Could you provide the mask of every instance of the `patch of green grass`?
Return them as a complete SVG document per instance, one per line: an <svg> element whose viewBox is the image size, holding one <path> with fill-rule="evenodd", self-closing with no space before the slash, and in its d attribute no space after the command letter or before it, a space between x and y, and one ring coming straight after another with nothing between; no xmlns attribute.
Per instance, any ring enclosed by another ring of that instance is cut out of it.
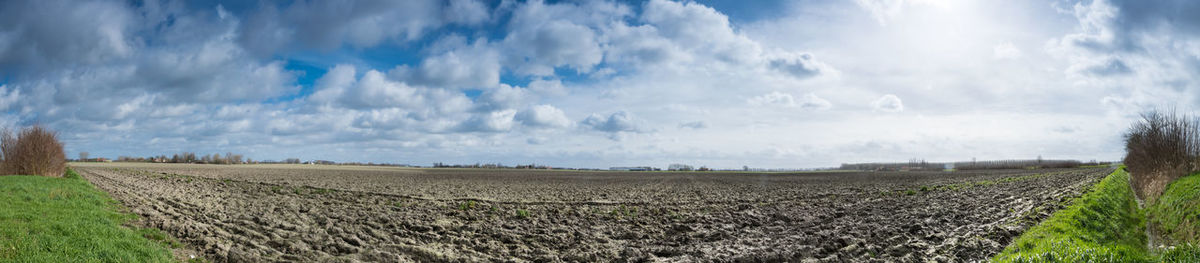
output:
<svg viewBox="0 0 1200 263"><path fill-rule="evenodd" d="M916 193L916 191L910 189L905 192L906 195L915 195Z"/></svg>
<svg viewBox="0 0 1200 263"><path fill-rule="evenodd" d="M70 170L64 178L34 176L0 176L0 261L5 262L174 262L172 256L164 245L146 238L139 231L121 226L135 216L119 213L116 202Z"/></svg>
<svg viewBox="0 0 1200 263"><path fill-rule="evenodd" d="M1159 242L1167 245L1184 244L1200 244L1200 174L1195 174L1190 176L1182 177L1171 183L1153 205L1147 207L1147 223L1159 237Z"/></svg>
<svg viewBox="0 0 1200 263"><path fill-rule="evenodd" d="M137 228L135 231L147 239L159 242L171 248L180 248L184 246L176 240L160 230L153 228Z"/></svg>
<svg viewBox="0 0 1200 263"><path fill-rule="evenodd" d="M619 207L613 209L610 213L612 215L619 218L622 217L637 217L637 207L628 207L622 203Z"/></svg>
<svg viewBox="0 0 1200 263"><path fill-rule="evenodd" d="M528 211L523 209L517 209L516 211L516 215L518 218L525 219L530 217L531 215L532 214Z"/></svg>
<svg viewBox="0 0 1200 263"><path fill-rule="evenodd" d="M468 200L467 202L463 202L459 204L459 209L463 211L467 211L475 208L476 207L476 203L472 200Z"/></svg>
<svg viewBox="0 0 1200 263"><path fill-rule="evenodd" d="M1157 251L1160 253L1158 262L1200 262L1200 245L1184 244L1185 245L1175 246L1162 251Z"/></svg>
<svg viewBox="0 0 1200 263"><path fill-rule="evenodd" d="M1002 252L992 259L997 262L1145 262L1153 259L1146 247L1146 237L1144 233L1144 216L1140 213L1135 197L1129 184L1130 176L1124 169L1118 169L1094 186L1093 190L1074 200L1071 205L1055 213L1048 219L1030 229L1013 242Z"/></svg>

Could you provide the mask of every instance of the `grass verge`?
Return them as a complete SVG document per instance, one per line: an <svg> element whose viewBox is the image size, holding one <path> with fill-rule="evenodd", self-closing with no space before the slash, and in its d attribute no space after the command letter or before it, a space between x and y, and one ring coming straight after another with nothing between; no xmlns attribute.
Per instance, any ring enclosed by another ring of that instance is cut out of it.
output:
<svg viewBox="0 0 1200 263"><path fill-rule="evenodd" d="M1156 235L1156 239L1165 249L1162 253L1164 262L1200 262L1200 246L1195 245L1200 243L1200 174L1193 174L1176 180L1169 185L1155 203L1146 208L1147 224Z"/></svg>
<svg viewBox="0 0 1200 263"><path fill-rule="evenodd" d="M7 262L174 262L171 254L164 244L147 239L144 234L154 231L130 229L121 225L127 221L133 219L133 215L117 212L117 203L69 169L66 176L61 178L38 176L0 176L0 261Z"/></svg>
<svg viewBox="0 0 1200 263"><path fill-rule="evenodd" d="M1154 261L1146 247L1146 237L1144 231L1145 219L1139 210L1135 196L1130 185L1130 175L1123 169L1118 169L1094 186L1093 190L1074 200L1071 205L1055 213L1049 218L1025 232L992 260L996 262L1139 262Z"/></svg>

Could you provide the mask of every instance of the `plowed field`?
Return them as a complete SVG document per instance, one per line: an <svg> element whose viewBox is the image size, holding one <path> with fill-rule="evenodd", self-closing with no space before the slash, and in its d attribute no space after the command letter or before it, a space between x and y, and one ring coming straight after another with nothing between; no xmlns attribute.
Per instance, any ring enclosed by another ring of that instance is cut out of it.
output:
<svg viewBox="0 0 1200 263"><path fill-rule="evenodd" d="M208 259L220 262L327 261L425 262L456 261L677 261L908 262L925 261L958 262L980 261L1000 251L1010 240L1102 179L1112 168L936 172L846 172L806 173L700 172L598 172L519 170L447 169L289 165L208 165L116 163L79 163L71 165L83 176L143 217L140 223L162 229Z"/></svg>

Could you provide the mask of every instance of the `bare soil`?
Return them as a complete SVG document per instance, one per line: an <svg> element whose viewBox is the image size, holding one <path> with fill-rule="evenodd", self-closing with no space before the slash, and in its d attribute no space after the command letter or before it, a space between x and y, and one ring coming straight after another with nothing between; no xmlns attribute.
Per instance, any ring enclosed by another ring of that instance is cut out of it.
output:
<svg viewBox="0 0 1200 263"><path fill-rule="evenodd" d="M684 262L705 261L873 262L967 262L987 260L1027 228L1048 216L1113 171L1109 168L938 172L840 172L812 173L670 172L606 172L454 169L289 165L209 165L114 163L72 163L78 172L143 218L141 223L166 231L208 259L220 262L316 261L321 262L467 262L490 261L535 262L654 261Z"/></svg>

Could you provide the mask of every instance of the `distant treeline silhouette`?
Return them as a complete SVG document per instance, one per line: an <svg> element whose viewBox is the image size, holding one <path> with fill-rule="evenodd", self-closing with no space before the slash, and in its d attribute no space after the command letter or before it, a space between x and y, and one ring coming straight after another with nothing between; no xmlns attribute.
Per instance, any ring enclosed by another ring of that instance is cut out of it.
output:
<svg viewBox="0 0 1200 263"><path fill-rule="evenodd" d="M235 154L228 152L223 156L217 153L210 155L198 155L192 152L185 152L176 154L169 157L165 155L146 157L141 157L119 156L116 161L121 162L144 162L167 163L188 163L211 164L239 164L254 163L256 162L239 154Z"/></svg>
<svg viewBox="0 0 1200 263"><path fill-rule="evenodd" d="M1041 158L1030 160L999 160L977 161L945 162L927 162L923 160L912 160L908 162L882 163L862 163L842 164L839 169L848 170L887 171L912 170L942 170L946 169L965 170L1002 169L1050 168L1072 168L1079 167L1083 165L1098 165L1111 164L1108 162L1101 162L1091 161L1087 163L1075 160L1046 160Z"/></svg>

